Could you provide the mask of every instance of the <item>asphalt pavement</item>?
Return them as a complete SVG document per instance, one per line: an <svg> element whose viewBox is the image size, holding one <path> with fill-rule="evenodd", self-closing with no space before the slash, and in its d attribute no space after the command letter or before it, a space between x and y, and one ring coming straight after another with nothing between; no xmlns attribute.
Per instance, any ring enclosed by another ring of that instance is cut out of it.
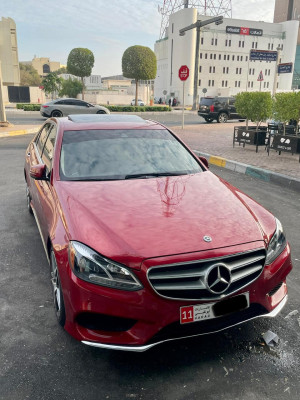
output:
<svg viewBox="0 0 300 400"><path fill-rule="evenodd" d="M0 320L0 400L34 399L45 400L56 399L149 399L153 400L234 399L251 400L278 399L282 400L300 398L300 300L299 296L300 270L299 226L300 208L300 196L298 192L221 168L211 167L213 171L247 193L276 215L282 222L291 245L294 268L288 280L289 294L288 304L279 316L272 320L266 319L253 321L217 334L172 342L157 346L145 353L131 353L103 350L85 346L71 338L57 323L52 302L49 268L34 218L27 212L23 171L25 150L33 135L0 138ZM264 345L261 337L269 328L279 336L279 344L273 349Z"/></svg>

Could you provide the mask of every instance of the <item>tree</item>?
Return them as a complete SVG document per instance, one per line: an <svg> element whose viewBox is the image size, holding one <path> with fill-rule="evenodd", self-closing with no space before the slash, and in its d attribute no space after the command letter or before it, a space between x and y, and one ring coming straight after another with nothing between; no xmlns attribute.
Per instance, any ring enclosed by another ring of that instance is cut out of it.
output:
<svg viewBox="0 0 300 400"><path fill-rule="evenodd" d="M236 95L235 106L238 114L241 116L246 118L246 129L248 129L248 125L249 119L248 117L251 111L251 92L241 92Z"/></svg>
<svg viewBox="0 0 300 400"><path fill-rule="evenodd" d="M240 115L240 112L246 119L256 123L256 131L257 131L261 122L266 120L271 117L273 105L272 102L272 98L270 92L242 92L238 98L237 94L238 104L235 103L237 111Z"/></svg>
<svg viewBox="0 0 300 400"><path fill-rule="evenodd" d="M157 67L157 63L155 53L148 47L136 45L137 46L132 46L126 49L122 57L122 67L123 75L128 78L135 79L136 85L135 105L137 106L138 94L138 80L148 80L156 78Z"/></svg>
<svg viewBox="0 0 300 400"><path fill-rule="evenodd" d="M62 80L62 84L61 89L59 93L59 96L65 96L65 95L72 98L76 98L78 94L82 92L83 87L82 86L82 82L76 79L72 79L70 76L70 78L66 80Z"/></svg>
<svg viewBox="0 0 300 400"><path fill-rule="evenodd" d="M82 86L82 99L84 99L84 85L83 78L91 75L94 64L94 56L91 50L84 48L73 48L69 54L67 62L67 69L70 74L77 76L81 78Z"/></svg>
<svg viewBox="0 0 300 400"><path fill-rule="evenodd" d="M57 75L63 74L67 74L68 72L66 67L60 67L58 70L54 71Z"/></svg>
<svg viewBox="0 0 300 400"><path fill-rule="evenodd" d="M42 86L43 84L45 93L50 94L50 92L52 96L52 100L53 100L54 94L55 92L59 91L62 83L62 78L59 78L55 72L50 72L42 81Z"/></svg>
<svg viewBox="0 0 300 400"><path fill-rule="evenodd" d="M33 65L20 63L19 65L20 67L20 85L23 86L40 86L41 84L41 78L38 73L37 70L32 66Z"/></svg>
<svg viewBox="0 0 300 400"><path fill-rule="evenodd" d="M288 123L291 120L297 121L297 128L299 123L300 113L300 92L291 92L289 93L276 93L274 100L274 113L277 119L285 123ZM285 135L285 124L283 125L284 131ZM296 128L296 133L298 130Z"/></svg>

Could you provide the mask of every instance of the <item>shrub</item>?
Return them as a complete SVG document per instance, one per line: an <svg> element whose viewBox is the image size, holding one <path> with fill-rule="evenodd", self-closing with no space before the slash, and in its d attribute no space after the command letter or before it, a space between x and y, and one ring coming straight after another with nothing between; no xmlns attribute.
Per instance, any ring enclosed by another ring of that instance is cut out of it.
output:
<svg viewBox="0 0 300 400"><path fill-rule="evenodd" d="M41 105L39 104L24 104L23 107L24 111L40 111L40 109Z"/></svg>

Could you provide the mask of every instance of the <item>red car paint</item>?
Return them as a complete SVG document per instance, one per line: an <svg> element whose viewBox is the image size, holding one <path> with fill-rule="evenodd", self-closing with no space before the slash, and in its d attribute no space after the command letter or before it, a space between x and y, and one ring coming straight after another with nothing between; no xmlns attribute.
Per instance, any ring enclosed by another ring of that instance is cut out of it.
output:
<svg viewBox="0 0 300 400"><path fill-rule="evenodd" d="M75 123L65 118L51 118L50 122L58 126L50 181L31 179L30 167L41 163L35 144L36 136L26 150L25 176L31 197L31 201L47 253L52 245L60 274L66 313L65 329L78 340L101 343L136 346L146 344L164 328L180 320L180 307L203 303L199 300L183 300L164 298L153 289L147 277L147 271L154 266L190 262L197 260L220 258L261 248L266 249L276 227L275 218L260 205L237 189L208 171L201 161L197 160L206 173L145 179L91 182L61 181L59 171L59 160L63 134L65 130L112 129L167 129L160 124L150 121L145 121L139 125L125 122ZM100 286L82 280L75 276L69 265L68 248L70 239L81 242L106 257L130 268L143 285L141 290L131 292ZM250 302L263 306L270 313L287 295L286 277L292 268L289 244L285 249L270 265L265 266L259 278L233 295L249 292ZM78 323L77 317L83 312L127 318L136 321L130 329L120 332L105 331L87 328ZM280 282L284 282L272 297L268 294ZM206 235L213 237L213 242L207 243L202 238Z"/></svg>

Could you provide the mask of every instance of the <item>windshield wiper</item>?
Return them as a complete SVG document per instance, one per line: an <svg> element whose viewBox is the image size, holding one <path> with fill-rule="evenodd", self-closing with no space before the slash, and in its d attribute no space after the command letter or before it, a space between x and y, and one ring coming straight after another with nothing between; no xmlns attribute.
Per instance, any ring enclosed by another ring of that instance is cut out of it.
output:
<svg viewBox="0 0 300 400"><path fill-rule="evenodd" d="M126 175L124 179L145 179L154 177L169 176L174 176L187 175L187 173L183 173L167 172L162 172L160 173L146 173L132 174Z"/></svg>

